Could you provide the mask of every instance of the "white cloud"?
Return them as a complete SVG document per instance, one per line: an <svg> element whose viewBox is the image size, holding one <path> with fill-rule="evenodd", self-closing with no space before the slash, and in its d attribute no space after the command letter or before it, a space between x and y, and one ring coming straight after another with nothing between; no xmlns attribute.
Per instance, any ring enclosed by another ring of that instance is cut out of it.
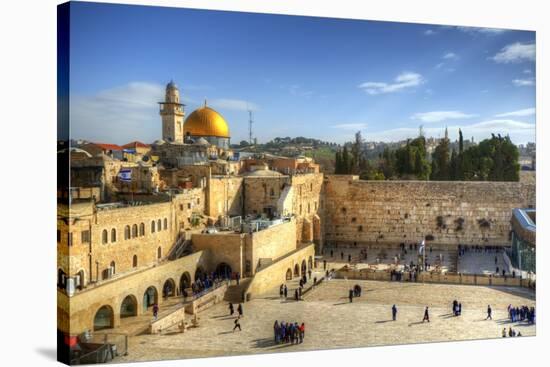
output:
<svg viewBox="0 0 550 367"><path fill-rule="evenodd" d="M379 82L365 82L357 86L362 89L369 94L372 95L397 92L407 88L411 88L419 85L424 83L424 78L420 74L412 72L401 72L393 81L393 83Z"/></svg>
<svg viewBox="0 0 550 367"><path fill-rule="evenodd" d="M529 79L516 79L512 80L512 83L517 87L531 86L535 86L535 80L531 78Z"/></svg>
<svg viewBox="0 0 550 367"><path fill-rule="evenodd" d="M496 35L501 34L508 31L507 29L494 28L474 27L459 26L455 28L463 32L471 34L477 34Z"/></svg>
<svg viewBox="0 0 550 367"><path fill-rule="evenodd" d="M528 108L509 112L498 114L494 116L498 117L513 117L528 116L535 115L536 111L536 110L533 106L532 108Z"/></svg>
<svg viewBox="0 0 550 367"><path fill-rule="evenodd" d="M92 95L71 95L70 106L71 136L75 138L81 138L93 141L123 144L133 140L141 140L145 142L151 142L161 136L160 118L158 114L158 102L164 99L164 86L160 84L144 82L132 82L124 85L102 90Z"/></svg>
<svg viewBox="0 0 550 367"><path fill-rule="evenodd" d="M532 72L532 70L530 69L524 69L523 72L525 74L531 74Z"/></svg>
<svg viewBox="0 0 550 367"><path fill-rule="evenodd" d="M217 99L207 100L208 105L220 110L226 109L231 110L242 111L246 111L250 110L254 111L260 108L255 104L244 100L236 99L227 99L223 98L221 99Z"/></svg>
<svg viewBox="0 0 550 367"><path fill-rule="evenodd" d="M462 130L465 139L472 137L478 142L484 139L490 138L492 134L501 134L502 136L509 135L512 141L517 144L535 141L535 124L532 124L509 119L494 119L480 122L468 125L460 125L448 126L448 130L450 139L454 140L458 139L458 129ZM396 141L418 137L418 128L413 128L405 127L375 132L366 131L363 135L364 139L368 141ZM425 137L444 137L444 127L423 127Z"/></svg>
<svg viewBox="0 0 550 367"><path fill-rule="evenodd" d="M453 60L458 58L458 55L452 52L446 52L448 53L444 54L442 58L445 59L451 59Z"/></svg>
<svg viewBox="0 0 550 367"><path fill-rule="evenodd" d="M510 44L502 48L495 56L491 57L495 62L500 63L518 63L524 61L535 61L535 55L536 49L534 43L525 43L515 42L517 43Z"/></svg>
<svg viewBox="0 0 550 367"><path fill-rule="evenodd" d="M355 130L353 131L361 130L367 128L367 124L365 123L347 123L343 124L339 124L333 125L330 127L332 128L344 130Z"/></svg>
<svg viewBox="0 0 550 367"><path fill-rule="evenodd" d="M478 115L472 114L467 114L460 111L429 111L431 112L417 113L411 116L412 119L417 120L428 123L439 122L448 120L453 119L461 119L470 118Z"/></svg>
<svg viewBox="0 0 550 367"><path fill-rule="evenodd" d="M437 34L437 32L435 32L435 31L431 29L427 29L427 30L423 32L424 35L429 36Z"/></svg>

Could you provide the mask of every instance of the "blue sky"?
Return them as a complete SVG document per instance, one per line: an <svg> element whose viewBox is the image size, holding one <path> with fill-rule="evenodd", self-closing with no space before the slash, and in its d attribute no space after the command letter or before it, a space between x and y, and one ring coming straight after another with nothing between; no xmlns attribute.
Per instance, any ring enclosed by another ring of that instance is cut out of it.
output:
<svg viewBox="0 0 550 367"><path fill-rule="evenodd" d="M341 143L352 139L354 132L360 130L367 141L393 141L416 136L420 124L428 136L441 136L448 125L451 138L456 138L459 126L467 139L472 136L478 141L493 133L508 134L516 144L535 140L535 32L337 19L88 3L73 3L71 8L70 111L72 137L120 144L135 140L151 142L162 136L157 102L163 98L165 84L172 79L178 84L188 114L207 100L229 123L233 143L248 137L248 108L254 110L254 134L261 143L277 136L307 136Z"/></svg>

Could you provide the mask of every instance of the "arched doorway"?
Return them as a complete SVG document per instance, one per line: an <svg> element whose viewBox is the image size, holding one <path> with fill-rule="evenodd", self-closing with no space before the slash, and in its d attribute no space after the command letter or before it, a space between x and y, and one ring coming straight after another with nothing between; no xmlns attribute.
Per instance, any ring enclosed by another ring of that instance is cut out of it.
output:
<svg viewBox="0 0 550 367"><path fill-rule="evenodd" d="M231 267L227 264L223 262L219 264L216 269L216 273L220 278L229 279L231 278L232 271Z"/></svg>
<svg viewBox="0 0 550 367"><path fill-rule="evenodd" d="M181 275L180 280L180 285L179 290L180 288L180 293L183 293L183 290L191 287L191 277L189 273L187 272L185 272Z"/></svg>
<svg viewBox="0 0 550 367"><path fill-rule="evenodd" d="M150 285L144 293L143 298L143 311L146 312L148 308L152 306L156 303L158 302L158 293L155 287Z"/></svg>
<svg viewBox="0 0 550 367"><path fill-rule="evenodd" d="M294 277L298 277L300 276L299 269L299 268L298 264L295 264L294 271Z"/></svg>
<svg viewBox="0 0 550 367"><path fill-rule="evenodd" d="M94 331L106 329L113 328L114 324L114 316L112 308L107 305L103 305L96 313L94 319L93 329Z"/></svg>
<svg viewBox="0 0 550 367"><path fill-rule="evenodd" d="M195 273L195 281L200 280L198 279L203 280L205 278L206 274L206 273L202 267L200 266L198 266Z"/></svg>
<svg viewBox="0 0 550 367"><path fill-rule="evenodd" d="M290 268L288 270L287 268L286 276L286 280L292 280L292 272Z"/></svg>
<svg viewBox="0 0 550 367"><path fill-rule="evenodd" d="M163 286L163 298L166 298L171 296L175 296L176 287L175 285L175 281L172 279L170 278L166 280Z"/></svg>
<svg viewBox="0 0 550 367"><path fill-rule="evenodd" d="M306 274L307 270L306 260L305 259L302 261L301 268L301 274L302 276Z"/></svg>
<svg viewBox="0 0 550 367"><path fill-rule="evenodd" d="M309 256L308 261L308 269L311 270L312 270L313 266L313 261L312 256Z"/></svg>
<svg viewBox="0 0 550 367"><path fill-rule="evenodd" d="M123 318L135 316L137 316L137 301L136 297L132 295L127 295L124 299L121 304L120 313L120 317Z"/></svg>

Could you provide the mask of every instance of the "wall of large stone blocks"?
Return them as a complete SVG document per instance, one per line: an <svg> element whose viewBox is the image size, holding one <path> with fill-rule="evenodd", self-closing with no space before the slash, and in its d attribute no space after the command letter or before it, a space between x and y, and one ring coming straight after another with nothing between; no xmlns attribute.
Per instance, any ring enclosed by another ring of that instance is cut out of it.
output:
<svg viewBox="0 0 550 367"><path fill-rule="evenodd" d="M369 244L380 243L395 244L421 241L426 236L433 236L431 243L449 245L465 244L472 245L505 245L509 243L510 223L513 208L535 206L535 186L513 182L457 182L393 181L368 181L360 180L355 176L339 176L333 175L327 177L325 188L325 239L327 243Z"/></svg>
<svg viewBox="0 0 550 367"><path fill-rule="evenodd" d="M128 296L132 296L137 304L137 314L141 315L143 311L143 297L148 287L156 287L158 303L161 309L163 303L162 290L166 281L173 281L178 289L182 275L186 274L193 280L197 268L205 266L205 253L197 252L176 260L128 274L77 292L72 297L68 297L64 292L58 290L58 329L75 336L87 330L93 330L93 321L98 310L103 306L109 306L113 311L115 328L120 325L120 311L123 300Z"/></svg>
<svg viewBox="0 0 550 367"><path fill-rule="evenodd" d="M238 216L242 215L243 201L243 177L225 176L211 176L208 181L208 189L206 214L212 217L217 218L221 216Z"/></svg>

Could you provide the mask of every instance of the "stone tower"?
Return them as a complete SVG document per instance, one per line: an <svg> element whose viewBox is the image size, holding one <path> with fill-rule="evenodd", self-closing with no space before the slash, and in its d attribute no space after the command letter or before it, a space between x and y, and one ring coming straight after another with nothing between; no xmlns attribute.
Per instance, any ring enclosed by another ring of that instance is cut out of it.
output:
<svg viewBox="0 0 550 367"><path fill-rule="evenodd" d="M177 85L172 81L166 85L165 102L159 102L160 108L160 113L162 121L162 139L167 142L178 143L184 143L183 131L184 115L185 117L184 108L184 104L180 103L180 97Z"/></svg>

